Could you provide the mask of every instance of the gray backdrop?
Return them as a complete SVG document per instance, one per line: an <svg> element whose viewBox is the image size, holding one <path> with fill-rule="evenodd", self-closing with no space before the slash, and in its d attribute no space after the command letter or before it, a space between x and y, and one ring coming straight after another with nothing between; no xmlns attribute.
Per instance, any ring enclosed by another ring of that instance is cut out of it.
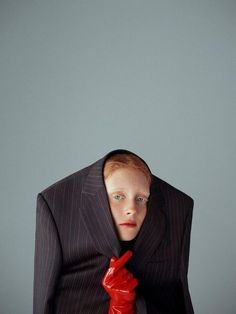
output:
<svg viewBox="0 0 236 314"><path fill-rule="evenodd" d="M106 0L98 1L0 0L0 116L1 158L0 281L0 312L4 314L27 314L32 312L33 268L36 194L47 186L95 161L112 149L125 148L133 151L145 159L155 174L193 197L195 201L191 241L189 285L196 314L232 314L236 312L236 256L235 243L236 233L235 182L236 178L235 167L235 113L235 30L236 1L152 1Z"/></svg>

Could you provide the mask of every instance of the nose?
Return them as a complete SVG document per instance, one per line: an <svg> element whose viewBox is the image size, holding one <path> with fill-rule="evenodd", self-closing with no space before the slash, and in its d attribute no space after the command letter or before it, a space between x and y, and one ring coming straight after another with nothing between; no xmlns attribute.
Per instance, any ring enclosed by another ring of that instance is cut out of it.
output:
<svg viewBox="0 0 236 314"><path fill-rule="evenodd" d="M135 201L131 201L127 204L126 208L126 212L125 210L126 215L134 215L136 211L136 206Z"/></svg>

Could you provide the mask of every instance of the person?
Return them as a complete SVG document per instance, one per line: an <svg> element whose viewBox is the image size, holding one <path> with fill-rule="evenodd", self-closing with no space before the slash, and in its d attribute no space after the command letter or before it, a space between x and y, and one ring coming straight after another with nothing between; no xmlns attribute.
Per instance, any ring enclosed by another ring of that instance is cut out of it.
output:
<svg viewBox="0 0 236 314"><path fill-rule="evenodd" d="M37 195L34 270L34 287L33 314L47 313L124 314L194 314L188 284L188 272L191 226L192 221L193 199L189 196L153 174L143 159L132 152L120 149L111 152L91 165L72 174L51 185Z"/></svg>

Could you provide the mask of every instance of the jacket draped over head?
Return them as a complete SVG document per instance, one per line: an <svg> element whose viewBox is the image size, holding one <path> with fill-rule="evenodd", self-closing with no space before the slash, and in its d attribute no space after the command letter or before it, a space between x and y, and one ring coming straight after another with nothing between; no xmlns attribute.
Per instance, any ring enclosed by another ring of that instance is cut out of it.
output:
<svg viewBox="0 0 236 314"><path fill-rule="evenodd" d="M35 250L34 285L34 314L52 313L69 314L103 314L108 313L109 303L109 296L103 288L101 282L104 275L109 266L110 257L115 256L119 257L121 253L121 246L114 227L103 177L103 169L105 161L113 154L120 153L132 153L125 150L115 150L93 164L66 177L50 186L38 194L37 202ZM133 256L126 266L138 280L136 303L137 313L146 314L180 313L193 314L193 310L189 291L187 278L193 203L193 198L152 174L151 194L149 199L147 214L133 248Z"/></svg>

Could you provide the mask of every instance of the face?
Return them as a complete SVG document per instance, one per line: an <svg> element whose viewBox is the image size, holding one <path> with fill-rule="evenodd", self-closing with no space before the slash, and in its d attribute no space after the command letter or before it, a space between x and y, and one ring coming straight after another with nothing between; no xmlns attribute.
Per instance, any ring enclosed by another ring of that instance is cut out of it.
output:
<svg viewBox="0 0 236 314"><path fill-rule="evenodd" d="M148 199L150 192L150 186L146 177L141 171L135 169L129 168L119 168L112 173L105 181L105 184L109 200L112 215L120 240L127 241L134 239L138 233L141 227L147 212L147 205Z"/></svg>

